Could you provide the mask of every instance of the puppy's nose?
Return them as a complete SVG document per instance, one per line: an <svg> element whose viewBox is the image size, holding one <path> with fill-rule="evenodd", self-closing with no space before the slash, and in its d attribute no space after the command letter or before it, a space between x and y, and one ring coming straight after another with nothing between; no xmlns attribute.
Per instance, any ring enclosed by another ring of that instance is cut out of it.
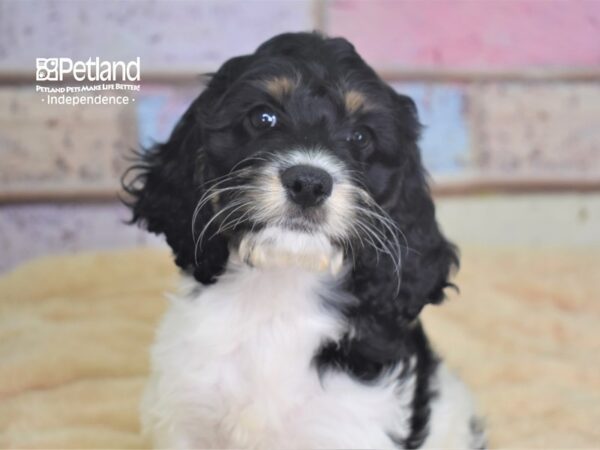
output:
<svg viewBox="0 0 600 450"><path fill-rule="evenodd" d="M326 171L317 167L306 165L297 165L289 168L282 172L281 177L282 184L286 189L291 200L303 208L320 205L332 193L333 180L330 174Z"/></svg>

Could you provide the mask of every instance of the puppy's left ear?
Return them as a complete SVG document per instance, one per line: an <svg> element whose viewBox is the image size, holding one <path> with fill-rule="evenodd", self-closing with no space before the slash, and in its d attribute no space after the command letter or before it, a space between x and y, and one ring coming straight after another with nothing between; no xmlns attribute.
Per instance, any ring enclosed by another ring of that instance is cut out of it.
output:
<svg viewBox="0 0 600 450"><path fill-rule="evenodd" d="M405 236L406 246L402 263L400 286L400 291L398 299L407 318L415 318L427 303L440 303L445 297L444 288L455 286L448 279L459 264L457 248L442 235L435 216L435 209L427 179L427 173L422 163L421 153L417 143L419 137L420 127L415 103L411 98L394 93L397 112L397 125L399 138L404 151L405 157L395 177L399 184L395 192L395 197L388 205L389 213Z"/></svg>
<svg viewBox="0 0 600 450"><path fill-rule="evenodd" d="M459 261L456 249L441 233L435 218L435 209L427 181L427 174L422 164L420 152L417 144L420 132L420 126L414 102L408 97L397 94L390 90L395 109L394 119L396 132L394 145L396 152L396 162L382 169L381 179L385 179L385 193L377 200L403 233L399 238L401 250L400 281L392 260L387 257L378 257L372 253L366 252L358 259L353 272L352 282L355 295L362 300L363 313L370 316L379 316L378 323L389 323L388 329L391 333L399 322L407 323L415 319L426 304L441 302L445 296L444 289L452 285L448 279Z"/></svg>

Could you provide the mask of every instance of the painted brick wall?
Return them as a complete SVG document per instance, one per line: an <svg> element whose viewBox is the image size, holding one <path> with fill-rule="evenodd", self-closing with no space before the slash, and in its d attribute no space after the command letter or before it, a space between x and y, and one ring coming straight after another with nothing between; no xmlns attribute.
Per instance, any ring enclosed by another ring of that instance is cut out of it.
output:
<svg viewBox="0 0 600 450"><path fill-rule="evenodd" d="M96 0L86 1L60 0L5 0L0 3L0 67L6 70L31 70L36 57L48 57L59 56L83 59L96 56L113 60L126 60L141 57L143 71L165 71L169 72L210 70L233 55L252 52L258 43L277 33L310 29L314 27L313 4L306 0L264 1L227 0L209 1L180 0L174 1L145 1Z"/></svg>
<svg viewBox="0 0 600 450"><path fill-rule="evenodd" d="M0 193L18 191L100 190L117 188L122 155L130 148L166 138L174 122L201 87L194 78L199 70L215 70L226 58L251 51L267 37L285 30L308 30L323 26L326 34L347 36L370 64L383 71L397 89L415 98L426 130L422 143L426 166L437 180L493 176L517 177L540 176L600 179L600 149L594 124L597 116L600 76L600 2L580 0L564 1L507 0L467 1L309 0L244 2L240 0L156 2L6 0L0 3L0 75L18 72L31 84L34 59L39 56L103 57L113 59L142 58L142 78L161 76L161 82L146 82L136 105L126 107L50 108L26 88L4 86L0 91L0 157ZM585 83L568 80L519 82L518 72L556 70L585 70L589 75ZM438 71L436 79L403 81L403 69ZM444 79L444 71L460 69L473 75L459 83ZM489 74L511 72L517 79L476 79L480 69ZM184 86L170 83L168 73L177 78L189 77Z"/></svg>
<svg viewBox="0 0 600 450"><path fill-rule="evenodd" d="M345 36L355 43L358 50L372 63L379 66L408 67L507 69L518 68L580 66L587 67L600 65L600 4L594 0L504 0L458 1L425 0L421 1L359 0L333 0L327 3L328 30L331 34Z"/></svg>
<svg viewBox="0 0 600 450"><path fill-rule="evenodd" d="M320 29L330 35L348 37L363 56L398 90L415 99L425 130L421 144L425 162L440 192L453 183L486 182L489 178L510 184L537 179L600 184L600 0L573 0L397 1L385 0L270 0L142 1L0 0L0 248L0 270L44 252L69 251L114 245L138 245L146 242L138 233L118 224L123 211L113 200L128 150L166 139L181 113L202 88L197 73L214 70L227 58L252 51L263 41L278 32ZM35 57L67 56L81 60L97 56L113 60L142 58L142 90L136 97L136 102L125 107L97 106L80 108L47 106L33 90ZM71 193L84 198L104 193L108 203L58 204L51 200ZM32 200L42 192L47 203L2 205L2 200L20 198Z"/></svg>
<svg viewBox="0 0 600 450"><path fill-rule="evenodd" d="M329 0L319 3L306 0L270 0L147 1L123 2L115 0L95 0L83 2L67 0L4 0L0 5L0 64L4 69L29 70L36 57L61 55L76 58L95 56L117 59L127 59L139 56L144 60L145 69L174 71L212 68L230 56L251 51L266 38L283 31L311 30L324 24L326 33L348 37L368 61L376 66L473 68L496 69L537 67L596 66L600 64L598 37L600 30L600 7L596 0L489 0L481 1L399 0Z"/></svg>
<svg viewBox="0 0 600 450"><path fill-rule="evenodd" d="M471 90L468 115L471 121L473 138L472 153L476 167L485 173L508 173L514 176L531 176L543 174L550 176L598 179L600 172L600 82L587 83L492 83L474 86Z"/></svg>
<svg viewBox="0 0 600 450"><path fill-rule="evenodd" d="M42 96L29 87L11 87L5 86L0 89L0 187L5 194L31 191L42 192L62 192L72 190L96 190L100 189L115 190L117 186L116 181L125 169L125 152L137 146L137 125L135 108L116 105L89 105L77 107L62 105L49 105L41 101Z"/></svg>

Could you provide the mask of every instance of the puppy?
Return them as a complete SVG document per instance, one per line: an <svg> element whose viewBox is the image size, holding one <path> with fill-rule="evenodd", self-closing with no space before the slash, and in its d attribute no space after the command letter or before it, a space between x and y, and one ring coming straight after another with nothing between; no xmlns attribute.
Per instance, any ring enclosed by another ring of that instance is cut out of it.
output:
<svg viewBox="0 0 600 450"><path fill-rule="evenodd" d="M171 305L159 328L152 352L152 373L142 404L143 427L157 447L186 448L327 449L483 448L484 434L465 386L449 372L431 348L418 318L424 305L441 303L451 270L459 264L456 249L439 231L417 143L420 129L415 103L383 82L346 40L305 33L278 35L260 46L254 54L232 58L218 70L178 123L167 142L140 153L141 162L130 169L138 174L125 188L131 196L132 221L144 224L150 232L164 234L183 276L179 293L170 296Z"/></svg>

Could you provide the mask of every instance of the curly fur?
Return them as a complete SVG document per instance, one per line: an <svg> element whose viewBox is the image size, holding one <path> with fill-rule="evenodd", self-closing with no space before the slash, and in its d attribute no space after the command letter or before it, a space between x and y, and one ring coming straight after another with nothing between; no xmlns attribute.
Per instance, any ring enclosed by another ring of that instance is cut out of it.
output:
<svg viewBox="0 0 600 450"><path fill-rule="evenodd" d="M406 432L385 431L399 448L420 448L431 438L431 411L436 401L442 404L445 398L433 381L439 372L440 361L430 348L417 318L425 305L442 303L453 270L459 266L456 248L440 233L417 142L421 131L414 102L386 85L343 38L325 38L317 34L298 33L279 35L260 46L254 54L231 59L222 66L180 120L168 141L140 153L140 162L131 169L134 179L125 183L133 215L132 221L142 223L153 233L164 234L178 266L202 285L219 285L244 234L268 227L269 222L231 210L237 221L224 224L217 212L236 199L228 194L207 196L215 182L235 172L243 174L227 183L254 184L268 164L284 164L284 154L292 149L315 149L333 156L344 169L344 177L356 186L351 198L358 204L363 194L393 223L380 235L399 243L386 253L376 245L365 245L360 236L350 235L331 241L343 248L346 271L336 283L336 290L353 301L324 301L341 319L340 331L320 340L311 359L316 374L342 373L361 384L374 383L401 367L395 378L415 384L407 408ZM247 115L258 105L267 103L285 118L284 127L269 133L257 134L247 126ZM374 136L371 144L357 152L343 137L358 124L366 124Z"/></svg>

